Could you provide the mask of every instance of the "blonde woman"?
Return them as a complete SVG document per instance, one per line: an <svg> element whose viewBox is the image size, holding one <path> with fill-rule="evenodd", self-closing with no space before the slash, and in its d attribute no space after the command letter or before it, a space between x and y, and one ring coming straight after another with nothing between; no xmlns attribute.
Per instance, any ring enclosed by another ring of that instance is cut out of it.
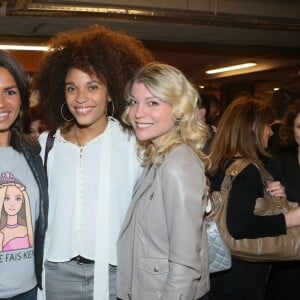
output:
<svg viewBox="0 0 300 300"><path fill-rule="evenodd" d="M133 198L121 230L117 246L118 260L117 296L122 299L140 299L147 300L154 299L191 300L200 298L206 299L209 288L207 249L207 239L203 221L205 190L205 183L204 164L207 160L201 150L205 142L207 134L206 128L198 122L196 103L198 98L196 90L179 70L169 65L157 63L150 63L139 70L127 86L125 94L128 106L123 116L124 121L133 127L138 141L138 154L145 167L144 171L134 189Z"/></svg>

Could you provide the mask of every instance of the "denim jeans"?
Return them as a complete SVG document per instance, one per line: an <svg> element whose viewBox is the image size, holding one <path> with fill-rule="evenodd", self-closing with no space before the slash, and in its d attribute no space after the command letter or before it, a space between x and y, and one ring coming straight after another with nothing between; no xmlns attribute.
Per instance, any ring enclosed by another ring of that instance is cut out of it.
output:
<svg viewBox="0 0 300 300"><path fill-rule="evenodd" d="M57 263L46 261L45 266L46 285L45 287L47 300L93 300L94 276L94 264L79 264L75 261ZM115 266L109 266L109 300L116 300L116 273L117 271Z"/></svg>

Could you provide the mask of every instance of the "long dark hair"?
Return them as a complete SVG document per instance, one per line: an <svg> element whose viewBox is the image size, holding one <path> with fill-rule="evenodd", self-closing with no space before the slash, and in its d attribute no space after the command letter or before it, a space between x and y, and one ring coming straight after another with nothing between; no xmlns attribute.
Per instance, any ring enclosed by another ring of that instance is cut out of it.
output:
<svg viewBox="0 0 300 300"><path fill-rule="evenodd" d="M0 67L4 68L11 74L15 81L17 85L20 94L21 102L20 111L19 115L14 123L11 128L11 137L10 144L15 150L20 151L19 143L17 136L20 133L29 133L30 119L29 107L30 107L29 97L28 80L27 75L23 69L17 61L7 52L0 50Z"/></svg>
<svg viewBox="0 0 300 300"><path fill-rule="evenodd" d="M283 123L279 131L280 139L280 145L286 148L292 148L297 149L298 146L296 142L295 137L294 123L296 118L300 112L300 98L296 100L288 107L283 119Z"/></svg>

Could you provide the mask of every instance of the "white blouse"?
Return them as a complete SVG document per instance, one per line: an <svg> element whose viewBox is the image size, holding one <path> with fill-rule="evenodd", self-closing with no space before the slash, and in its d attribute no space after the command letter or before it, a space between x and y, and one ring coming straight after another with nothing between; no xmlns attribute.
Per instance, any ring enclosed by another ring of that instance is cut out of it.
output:
<svg viewBox="0 0 300 300"><path fill-rule="evenodd" d="M49 184L49 212L48 229L46 238L45 259L55 262L61 262L68 261L75 256L80 255L89 259L95 260L94 289L94 299L108 299L108 264L116 265L116 243L121 226L131 199L133 187L141 171L136 154L136 146L135 139L124 133L116 120L110 119L104 132L84 146L80 147L64 139L58 129L56 133L53 147L48 156L47 169ZM40 141L42 148L41 155L44 159L45 146L48 133L43 133L40 137Z"/></svg>

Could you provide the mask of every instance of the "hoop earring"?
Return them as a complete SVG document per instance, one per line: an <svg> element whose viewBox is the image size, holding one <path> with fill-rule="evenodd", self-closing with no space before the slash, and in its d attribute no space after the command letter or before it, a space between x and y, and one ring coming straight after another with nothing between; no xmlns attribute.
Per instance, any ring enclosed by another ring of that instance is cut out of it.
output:
<svg viewBox="0 0 300 300"><path fill-rule="evenodd" d="M107 108L109 103L111 103L112 108L111 111L110 117L114 118L112 117L114 117L115 109L114 104L112 100L110 100L110 102L109 100L106 108L106 112L107 116L109 116Z"/></svg>
<svg viewBox="0 0 300 300"><path fill-rule="evenodd" d="M69 122L75 119L74 118L73 116L71 119L68 119L64 116L63 109L66 103L65 101L61 106L60 110L61 114L61 115L64 121L65 120L67 122Z"/></svg>

